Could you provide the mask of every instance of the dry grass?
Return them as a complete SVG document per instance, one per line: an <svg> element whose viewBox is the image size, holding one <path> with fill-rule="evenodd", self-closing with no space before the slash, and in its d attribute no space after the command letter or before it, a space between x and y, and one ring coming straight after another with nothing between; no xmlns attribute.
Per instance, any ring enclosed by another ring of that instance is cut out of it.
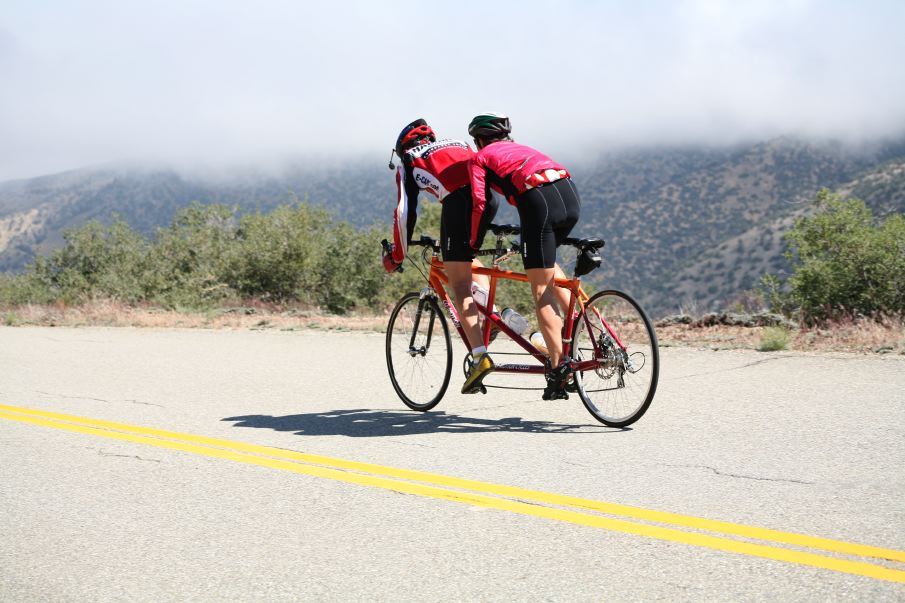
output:
<svg viewBox="0 0 905 603"><path fill-rule="evenodd" d="M883 321L867 320L840 322L819 329L801 330L797 333L792 349L798 349L843 350L861 352L890 353L905 354L905 318L890 318Z"/></svg>
<svg viewBox="0 0 905 603"><path fill-rule="evenodd" d="M905 322L901 319L889 319L881 321L863 319L856 322L837 323L820 328L791 330L784 349L797 351L905 354ZM671 325L657 328L657 334L661 345L706 347L714 349L761 349L766 331L775 327L710 326L706 327L694 327L687 325Z"/></svg>
<svg viewBox="0 0 905 603"><path fill-rule="evenodd" d="M25 325L78 327L91 326L160 328L241 329L270 329L283 330L306 329L357 330L380 331L385 328L388 316L361 315L335 316L318 311L293 309L285 310L258 305L254 306L194 312L185 312L149 307L135 307L108 301L101 301L77 306L56 305L52 306L28 305L11 308L0 308L0 324L11 326Z"/></svg>
<svg viewBox="0 0 905 603"><path fill-rule="evenodd" d="M34 305L0 308L0 325L15 326L25 325L78 327L96 326L157 328L242 329L298 330L302 329L347 330L381 332L386 328L388 314L335 316L315 310L285 309L258 304L246 307L198 312L181 312L150 307L133 307L106 300L78 306L44 306ZM889 319L884 321L861 320L835 324L820 328L791 330L785 349L796 351L905 354L905 320ZM684 346L717 349L760 349L766 327L669 325L656 328L661 346Z"/></svg>

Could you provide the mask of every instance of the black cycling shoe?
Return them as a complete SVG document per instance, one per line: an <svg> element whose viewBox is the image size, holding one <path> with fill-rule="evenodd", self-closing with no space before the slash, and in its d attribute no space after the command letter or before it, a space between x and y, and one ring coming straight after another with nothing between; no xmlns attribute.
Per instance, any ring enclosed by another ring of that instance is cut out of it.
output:
<svg viewBox="0 0 905 603"><path fill-rule="evenodd" d="M557 368L550 371L546 374L547 385L542 396L543 400L569 399L569 396L566 387L572 371L567 360Z"/></svg>
<svg viewBox="0 0 905 603"><path fill-rule="evenodd" d="M555 400L560 399L569 400L569 393L559 384L551 382L548 382L548 384L544 391L542 398L544 400Z"/></svg>
<svg viewBox="0 0 905 603"><path fill-rule="evenodd" d="M565 391L569 393L578 393L578 385L576 381L573 373L568 379L567 383L564 386Z"/></svg>

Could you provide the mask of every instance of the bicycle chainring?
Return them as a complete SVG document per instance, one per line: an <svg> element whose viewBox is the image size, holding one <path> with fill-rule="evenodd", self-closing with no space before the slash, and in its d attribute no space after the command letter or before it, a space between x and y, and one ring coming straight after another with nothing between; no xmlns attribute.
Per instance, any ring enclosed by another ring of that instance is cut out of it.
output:
<svg viewBox="0 0 905 603"><path fill-rule="evenodd" d="M467 353L463 361L463 371L466 381L471 373L473 366L473 361L471 353Z"/></svg>

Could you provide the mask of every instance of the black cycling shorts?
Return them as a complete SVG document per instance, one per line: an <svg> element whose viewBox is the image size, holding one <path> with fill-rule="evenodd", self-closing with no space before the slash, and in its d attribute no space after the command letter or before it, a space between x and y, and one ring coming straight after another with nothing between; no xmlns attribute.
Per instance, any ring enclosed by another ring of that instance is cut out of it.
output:
<svg viewBox="0 0 905 603"><path fill-rule="evenodd" d="M460 261L469 262L473 260L475 255L470 245L470 237L472 213L472 198L470 186L465 186L445 197L442 204L440 232L441 254L444 261ZM498 209L497 204L492 201L488 201L480 223L477 244L480 247L487 230Z"/></svg>
<svg viewBox="0 0 905 603"><path fill-rule="evenodd" d="M569 234L579 219L581 203L578 193L570 178L566 178L531 189L519 195L516 200L521 226L521 254L525 268L552 268L556 261L556 249Z"/></svg>

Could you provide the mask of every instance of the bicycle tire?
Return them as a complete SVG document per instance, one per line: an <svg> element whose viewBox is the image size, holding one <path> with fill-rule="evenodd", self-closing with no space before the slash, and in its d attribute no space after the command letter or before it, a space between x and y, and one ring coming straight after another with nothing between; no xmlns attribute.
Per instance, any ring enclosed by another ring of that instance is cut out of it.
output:
<svg viewBox="0 0 905 603"><path fill-rule="evenodd" d="M594 358L595 350L592 338L598 341L600 363L596 369L578 372L575 377L579 395L586 408L595 419L610 427L625 427L635 422L645 414L655 396L659 374L659 350L655 331L649 318L638 303L629 294L616 290L606 290L593 295L585 305L585 309L575 322L573 356L577 360ZM602 324L601 317L625 347L623 351Z"/></svg>
<svg viewBox="0 0 905 603"><path fill-rule="evenodd" d="M452 366L452 348L449 330L445 317L435 299L431 297L421 298L420 294L412 292L403 296L391 313L386 334L386 356L388 372L395 392L409 409L423 412L434 408L444 396L449 384Z"/></svg>

